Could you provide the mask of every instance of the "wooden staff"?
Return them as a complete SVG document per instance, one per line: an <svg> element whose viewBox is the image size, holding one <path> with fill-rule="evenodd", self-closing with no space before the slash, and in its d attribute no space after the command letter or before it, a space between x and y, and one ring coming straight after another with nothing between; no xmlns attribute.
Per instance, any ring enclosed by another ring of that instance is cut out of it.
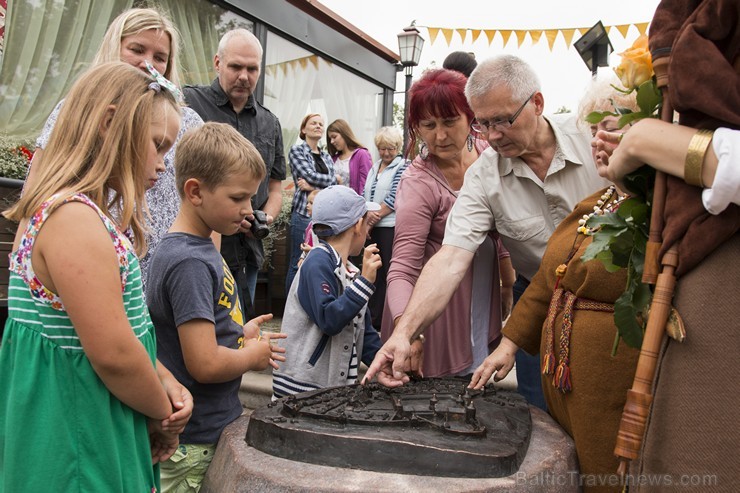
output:
<svg viewBox="0 0 740 493"><path fill-rule="evenodd" d="M672 300L676 282L675 272L678 262L677 246L673 245L663 256L660 263L663 269L657 274L658 267L657 256L662 244L663 217L667 189L666 184L667 178L664 173L657 171L653 197L650 231L644 269L643 282L656 284L632 388L628 391L617 437L614 453L620 460L618 471L623 480L628 471L630 461L638 458L641 449L652 400L652 389L660 348L666 325L672 306ZM654 61L657 84L663 93L661 120L672 122L673 112L668 95L668 70L669 56Z"/></svg>

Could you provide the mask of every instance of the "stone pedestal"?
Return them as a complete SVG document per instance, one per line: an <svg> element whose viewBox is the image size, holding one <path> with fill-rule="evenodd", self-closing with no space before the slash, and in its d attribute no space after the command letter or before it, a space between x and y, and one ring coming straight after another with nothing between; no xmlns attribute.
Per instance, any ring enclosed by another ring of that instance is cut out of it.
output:
<svg viewBox="0 0 740 493"><path fill-rule="evenodd" d="M535 407L530 407L532 422L532 433L527 454L518 472L514 475L502 478L448 478L418 475L383 473L323 466L289 460L268 455L247 445L244 438L249 420L249 416L242 416L224 430L201 491L205 493L226 492L324 492L329 493L359 491L385 492L389 493L443 491L466 492L536 492L561 493L578 491L578 469L574 445L570 438L547 414Z"/></svg>

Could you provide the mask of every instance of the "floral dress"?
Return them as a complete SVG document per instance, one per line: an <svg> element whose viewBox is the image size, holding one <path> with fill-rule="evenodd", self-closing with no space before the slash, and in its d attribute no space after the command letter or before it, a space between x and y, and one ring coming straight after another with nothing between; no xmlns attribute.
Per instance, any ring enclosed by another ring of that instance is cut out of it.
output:
<svg viewBox="0 0 740 493"><path fill-rule="evenodd" d="M128 319L135 334L155 365L156 343L153 328L143 297L139 263L131 243L88 197L78 194L53 204L54 197L43 204L31 218L18 249L10 254L10 276L8 298L8 316L0 352L0 492L33 491L62 491L153 492L159 489L159 471L152 466L146 418L123 403L112 394L94 371L60 298L41 283L32 269L31 252L38 232L49 215L61 204L73 201L85 203L97 211L116 249L120 271L121 290ZM101 332L106 328L101 319Z"/></svg>

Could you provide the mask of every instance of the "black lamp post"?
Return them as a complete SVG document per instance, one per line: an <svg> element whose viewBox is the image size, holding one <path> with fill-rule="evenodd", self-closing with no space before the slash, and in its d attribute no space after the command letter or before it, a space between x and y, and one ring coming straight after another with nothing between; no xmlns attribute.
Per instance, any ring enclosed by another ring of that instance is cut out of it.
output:
<svg viewBox="0 0 740 493"><path fill-rule="evenodd" d="M398 34L399 50L401 64L405 69L405 93L404 116L404 134L403 153L406 154L407 148L409 130L407 127L408 113L409 91L412 83L413 67L418 65L420 58L424 40L421 36L419 30L414 26L415 21L409 26L404 28L402 32Z"/></svg>
<svg viewBox="0 0 740 493"><path fill-rule="evenodd" d="M599 66L608 66L608 56L613 50L605 28L600 20L580 38L575 43L576 48L584 62L592 73L592 76L596 76L597 70Z"/></svg>

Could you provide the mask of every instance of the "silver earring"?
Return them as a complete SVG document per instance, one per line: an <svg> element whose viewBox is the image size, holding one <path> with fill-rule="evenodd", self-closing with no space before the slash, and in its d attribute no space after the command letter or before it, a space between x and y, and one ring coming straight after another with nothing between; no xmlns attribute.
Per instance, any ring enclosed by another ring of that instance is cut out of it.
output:
<svg viewBox="0 0 740 493"><path fill-rule="evenodd" d="M427 160L429 154L429 150L425 142L422 142L419 152L420 157L424 160Z"/></svg>
<svg viewBox="0 0 740 493"><path fill-rule="evenodd" d="M474 145L473 138L473 137L470 133L467 138L467 149L470 153L473 149L473 143Z"/></svg>

